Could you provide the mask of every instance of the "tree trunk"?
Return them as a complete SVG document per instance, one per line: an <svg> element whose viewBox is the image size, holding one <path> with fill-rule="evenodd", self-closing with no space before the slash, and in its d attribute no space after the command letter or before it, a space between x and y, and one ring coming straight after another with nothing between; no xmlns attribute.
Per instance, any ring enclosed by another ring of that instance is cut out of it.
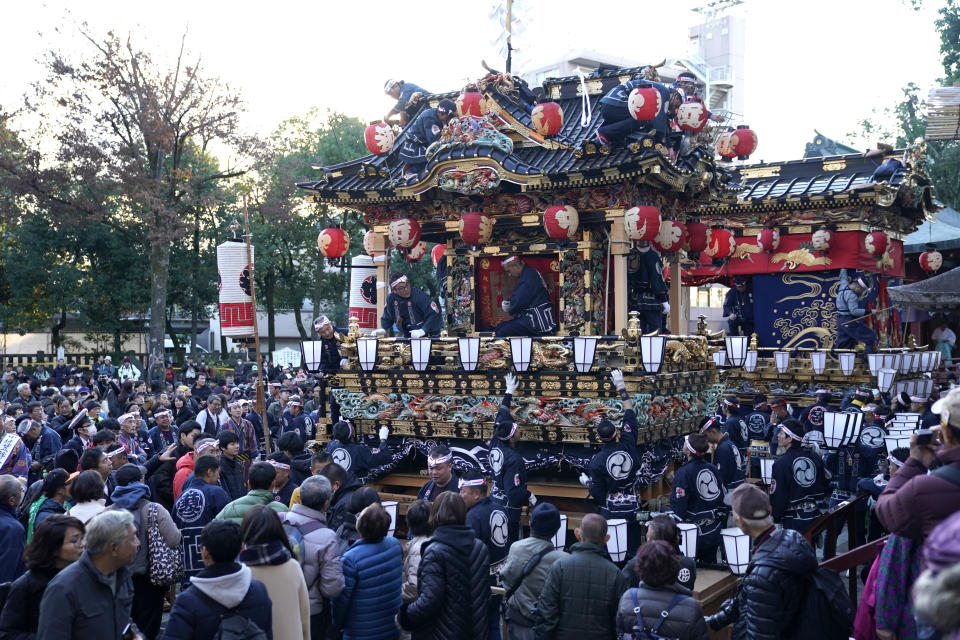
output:
<svg viewBox="0 0 960 640"><path fill-rule="evenodd" d="M264 279L265 287L265 300L268 324L267 328L268 334L268 349L271 354L276 350L275 323L275 271L272 266L268 271Z"/></svg>
<svg viewBox="0 0 960 640"><path fill-rule="evenodd" d="M151 243L150 254L151 284L150 329L148 343L148 360L147 367L150 381L162 381L164 377L165 364L164 351L164 336L166 324L166 308L169 273L170 243L155 240Z"/></svg>
<svg viewBox="0 0 960 640"><path fill-rule="evenodd" d="M195 273L192 278L191 320L190 353L195 357L198 353L197 344L198 322L199 311L198 306L198 300L197 279ZM195 207L193 239L193 248L196 264L200 265L200 253L199 208Z"/></svg>
<svg viewBox="0 0 960 640"><path fill-rule="evenodd" d="M173 310L171 309L170 314L165 316L165 321L166 331L170 338L173 346L174 354L174 358L177 365L182 365L186 361L183 347L181 345L178 337L172 325Z"/></svg>
<svg viewBox="0 0 960 640"><path fill-rule="evenodd" d="M301 341L309 340L309 336L303 324L301 314L302 306L302 302L297 304L293 310L295 320L298 331L300 335Z"/></svg>
<svg viewBox="0 0 960 640"><path fill-rule="evenodd" d="M226 339L221 330L220 335L220 342L221 360L225 358L227 353L227 344Z"/></svg>
<svg viewBox="0 0 960 640"><path fill-rule="evenodd" d="M54 351L62 345L61 331L66 327L67 313L66 309L61 309L60 317L57 323L52 326L51 331L51 340Z"/></svg>

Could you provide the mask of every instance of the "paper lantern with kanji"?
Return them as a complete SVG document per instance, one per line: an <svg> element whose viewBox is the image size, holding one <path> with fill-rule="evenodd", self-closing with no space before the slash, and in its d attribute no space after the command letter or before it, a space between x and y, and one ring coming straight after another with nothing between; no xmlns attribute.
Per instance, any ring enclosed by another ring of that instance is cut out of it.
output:
<svg viewBox="0 0 960 640"><path fill-rule="evenodd" d="M485 101L481 93L474 91L465 91L459 95L456 101L458 116L462 117L466 115L475 116L483 116L485 109Z"/></svg>
<svg viewBox="0 0 960 640"><path fill-rule="evenodd" d="M704 128L709 116L708 110L702 101L695 96L691 96L677 108L676 119L678 125L682 130L698 132Z"/></svg>
<svg viewBox="0 0 960 640"><path fill-rule="evenodd" d="M731 135L730 140L734 154L740 160L746 160L757 149L758 139L756 133L750 129L748 125L739 125Z"/></svg>
<svg viewBox="0 0 960 640"><path fill-rule="evenodd" d="M349 248L349 237L345 231L339 228L328 228L321 231L318 236L318 247L321 253L328 259L337 259L343 257Z"/></svg>
<svg viewBox="0 0 960 640"><path fill-rule="evenodd" d="M563 125L563 111L559 104L555 102L546 102L535 105L531 113L531 120L537 133L544 136L549 136L556 135L561 129Z"/></svg>
<svg viewBox="0 0 960 640"><path fill-rule="evenodd" d="M652 120L658 116L662 108L662 98L660 92L656 88L650 87L638 87L631 92L628 98L628 110L630 114L635 120L642 121L647 121Z"/></svg>
<svg viewBox="0 0 960 640"><path fill-rule="evenodd" d="M722 133L718 138L716 144L716 150L718 155L725 160L730 160L736 156L733 146L733 130Z"/></svg>
<svg viewBox="0 0 960 640"><path fill-rule="evenodd" d="M662 220L658 234L653 241L653 245L662 253L672 253L678 251L683 245L686 239L686 228L684 224L675 220Z"/></svg>
<svg viewBox="0 0 960 640"><path fill-rule="evenodd" d="M389 153L393 146L395 139L395 134L393 128L389 125L382 122L375 122L366 127L364 136L365 144L370 152L377 155L381 155Z"/></svg>
<svg viewBox="0 0 960 640"><path fill-rule="evenodd" d="M401 218L390 221L388 229L388 239L393 246L399 249L408 249L412 247L420 240L421 230L419 223L415 220L411 218Z"/></svg>
<svg viewBox="0 0 960 640"><path fill-rule="evenodd" d="M433 264L435 268L437 268L441 259L443 259L444 253L447 247L443 244L436 244L431 251L431 259Z"/></svg>
<svg viewBox="0 0 960 640"><path fill-rule="evenodd" d="M888 237L886 233L881 231L877 231L866 234L864 241L864 246L869 253L874 256L882 256L886 251L888 244Z"/></svg>
<svg viewBox="0 0 960 640"><path fill-rule="evenodd" d="M633 241L650 241L654 239L659 232L661 224L661 216L660 211L657 207L643 205L630 208L625 212L623 220L626 234L629 239Z"/></svg>
<svg viewBox="0 0 960 640"><path fill-rule="evenodd" d="M407 260L414 262L419 261L427 252L428 246L426 241L421 240L411 248L409 250L406 256Z"/></svg>
<svg viewBox="0 0 960 640"><path fill-rule="evenodd" d="M712 231L707 225L701 222L688 222L686 225L687 236L683 246L684 250L691 254L694 259L709 246Z"/></svg>
<svg viewBox="0 0 960 640"><path fill-rule="evenodd" d="M928 250L920 254L919 259L920 266L924 271L931 272L936 272L941 268L943 261L942 254L934 249L932 250Z"/></svg>
<svg viewBox="0 0 960 640"><path fill-rule="evenodd" d="M494 220L490 217L480 212L467 212L462 215L459 225L460 234L465 244L474 247L482 245L488 242L491 237L494 224Z"/></svg>
<svg viewBox="0 0 960 640"><path fill-rule="evenodd" d="M814 249L814 250L825 253L830 249L832 237L831 231L825 228L821 228L814 232L811 237L811 243Z"/></svg>
<svg viewBox="0 0 960 640"><path fill-rule="evenodd" d="M577 209L568 205L555 205L547 208L544 214L544 226L549 237L556 240L572 240L576 235L579 225L579 217Z"/></svg>
<svg viewBox="0 0 960 640"><path fill-rule="evenodd" d="M780 232L776 229L767 228L762 230L761 230L757 237L757 244L761 250L767 253L772 253L780 246Z"/></svg>
<svg viewBox="0 0 960 640"><path fill-rule="evenodd" d="M709 257L720 260L727 258L732 255L736 248L736 242L734 236L728 229L716 228L711 230L710 240L705 252Z"/></svg>

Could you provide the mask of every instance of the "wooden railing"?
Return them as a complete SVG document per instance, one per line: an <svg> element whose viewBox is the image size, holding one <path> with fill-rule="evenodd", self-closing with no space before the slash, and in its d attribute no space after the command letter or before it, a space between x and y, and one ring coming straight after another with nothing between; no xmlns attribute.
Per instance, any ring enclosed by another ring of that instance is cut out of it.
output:
<svg viewBox="0 0 960 640"><path fill-rule="evenodd" d="M872 564L883 548L889 536L884 537L867 543L840 555L824 560L820 565L839 573L848 571L848 591L853 605L857 606L858 582L858 577L857 567L867 564Z"/></svg>

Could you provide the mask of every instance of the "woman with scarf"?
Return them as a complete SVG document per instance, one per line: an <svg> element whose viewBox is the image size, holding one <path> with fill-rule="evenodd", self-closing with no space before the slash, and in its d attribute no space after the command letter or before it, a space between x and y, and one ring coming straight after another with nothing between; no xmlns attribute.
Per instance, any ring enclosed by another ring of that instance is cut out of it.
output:
<svg viewBox="0 0 960 640"><path fill-rule="evenodd" d="M272 605L273 638L310 640L310 610L307 586L300 565L294 557L286 534L277 514L267 506L257 505L250 509L244 517L241 527L244 546L237 560L251 568L252 578L265 584Z"/></svg>

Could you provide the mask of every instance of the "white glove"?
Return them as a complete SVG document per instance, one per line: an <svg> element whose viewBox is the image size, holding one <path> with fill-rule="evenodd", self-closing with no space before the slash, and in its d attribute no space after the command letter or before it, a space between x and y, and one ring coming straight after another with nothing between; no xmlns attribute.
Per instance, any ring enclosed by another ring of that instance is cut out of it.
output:
<svg viewBox="0 0 960 640"><path fill-rule="evenodd" d="M664 301L662 304L663 311L661 312L665 315L670 313L670 309L671 309L669 302Z"/></svg>
<svg viewBox="0 0 960 640"><path fill-rule="evenodd" d="M383 337L386 336L386 330L382 329L376 329L370 333L370 337L375 338Z"/></svg>
<svg viewBox="0 0 960 640"><path fill-rule="evenodd" d="M387 426L382 426L379 430L379 437L380 441L386 441L389 434L389 430Z"/></svg>
<svg viewBox="0 0 960 640"><path fill-rule="evenodd" d="M340 362L340 366L341 368L345 368L349 365L349 360L346 358L341 358Z"/></svg>
<svg viewBox="0 0 960 640"><path fill-rule="evenodd" d="M505 378L506 388L506 393L511 395L515 393L518 388L519 384L516 376L512 373L508 373Z"/></svg>
<svg viewBox="0 0 960 640"><path fill-rule="evenodd" d="M531 493L528 499L529 504L531 509L536 506L537 502L537 500L536 496L532 493Z"/></svg>
<svg viewBox="0 0 960 640"><path fill-rule="evenodd" d="M509 314L511 306L509 300L505 300L501 302L501 307L504 312Z"/></svg>
<svg viewBox="0 0 960 640"><path fill-rule="evenodd" d="M416 339L423 338L425 335L425 331L422 329L415 329L410 332L410 337L414 339Z"/></svg>
<svg viewBox="0 0 960 640"><path fill-rule="evenodd" d="M589 476L585 473L581 473L579 477L579 481L583 486L587 486L588 485L590 480Z"/></svg>
<svg viewBox="0 0 960 640"><path fill-rule="evenodd" d="M623 374L621 370L615 369L610 372L611 381L618 390L625 389L625 384Z"/></svg>

